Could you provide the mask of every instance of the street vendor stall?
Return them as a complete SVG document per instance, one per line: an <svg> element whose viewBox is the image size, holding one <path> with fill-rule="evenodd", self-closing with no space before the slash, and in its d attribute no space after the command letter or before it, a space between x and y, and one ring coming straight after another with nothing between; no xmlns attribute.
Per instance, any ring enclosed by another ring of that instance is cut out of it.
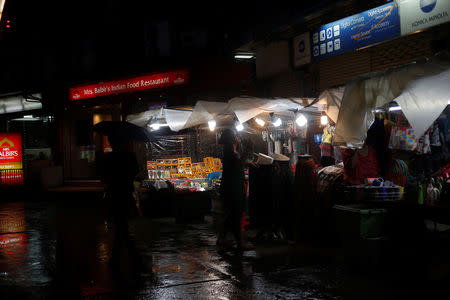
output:
<svg viewBox="0 0 450 300"><path fill-rule="evenodd" d="M283 167L291 172L298 154L310 151L310 145L313 140L312 132L307 136L307 123L316 124L321 115L321 107L318 103L312 106L314 99L304 99L300 98L288 99L265 99L249 97L238 97L225 102L216 102L198 101L194 107L188 108L163 108L128 116L127 120L139 126L147 128L157 137L157 142L147 143L147 177L144 181L144 185L154 190L163 190L172 189L174 194L193 192L208 194L216 197L218 191L216 181L220 182L221 170L221 158L222 149L217 142L223 128L235 128L242 140L243 150L249 152L251 156L257 155L261 161L263 155L275 158L275 165L279 166L281 161L277 155L282 155ZM216 202L212 201L211 205L213 209L221 205ZM289 211L286 206L277 210ZM273 196L283 189L278 185L278 192L274 192ZM248 194L250 194L249 185L247 184ZM263 218L254 216L254 220ZM309 143L306 138L311 138Z"/></svg>
<svg viewBox="0 0 450 300"><path fill-rule="evenodd" d="M449 132L450 58L447 53L442 53L427 60L364 75L350 80L345 86L342 93L338 90L333 90L322 93L320 100L340 106L332 141L333 147L341 150L343 163L322 170L321 174L329 179L337 179L333 173L340 172L340 182L330 181L333 186L333 197L328 197L324 210L334 210L335 228L343 235L349 231L349 220L353 220L353 231L358 233L358 238L382 238L388 235L409 236L407 232L418 232L411 229L421 227L427 219L446 223L450 223L449 187L450 137Z"/></svg>

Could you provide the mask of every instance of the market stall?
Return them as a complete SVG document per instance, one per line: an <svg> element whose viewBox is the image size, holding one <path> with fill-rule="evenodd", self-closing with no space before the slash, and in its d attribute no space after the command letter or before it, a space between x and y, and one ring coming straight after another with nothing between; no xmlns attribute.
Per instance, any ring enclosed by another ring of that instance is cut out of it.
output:
<svg viewBox="0 0 450 300"><path fill-rule="evenodd" d="M449 192L449 147L450 143L449 126L450 62L448 54L442 53L431 59L364 75L349 81L341 94L334 91L322 94L322 101L339 103L339 111L331 140L333 150L340 150L343 163L322 169L319 178L323 203L323 212L335 211L334 229L349 232L348 220L354 220L353 229L360 228L359 237L382 237L393 233L405 235L408 227L422 226L425 219L437 220L448 224L450 219Z"/></svg>
<svg viewBox="0 0 450 300"><path fill-rule="evenodd" d="M310 152L312 146L319 152L318 144L313 144L313 132L308 132L307 128L311 128L320 118L323 105L313 103L315 99L266 99L247 97L238 97L225 102L212 102L198 101L193 108L163 108L128 116L128 121L137 125L146 127L157 136L157 142L148 143L145 155L147 156L147 177L142 184L153 190L173 190L173 194L196 192L217 196L217 181L220 181L222 148L217 142L223 128L235 128L242 140L242 151L248 151L254 158L258 155L261 165L264 155L273 159L266 171L280 176L273 176L274 180L285 180L288 173L293 171L298 154ZM269 187L274 182L254 181L250 178L258 178L257 173L261 173L264 167L257 170L247 170L247 183L249 199L248 210L255 223L264 218L260 213L257 217L254 213L262 206L269 207L260 199L255 205L256 197L251 196L254 187L261 185ZM270 207L276 205L275 196L286 189L279 185L271 194ZM291 211L285 202L276 211L278 215L275 219L283 219L279 211ZM220 203L212 201L212 209L220 208ZM286 198L292 199L292 195L286 193Z"/></svg>

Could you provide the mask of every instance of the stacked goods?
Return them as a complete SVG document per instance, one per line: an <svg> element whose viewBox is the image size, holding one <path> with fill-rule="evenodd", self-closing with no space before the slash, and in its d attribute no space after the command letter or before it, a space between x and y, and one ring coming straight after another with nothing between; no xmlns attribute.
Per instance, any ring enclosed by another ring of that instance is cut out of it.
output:
<svg viewBox="0 0 450 300"><path fill-rule="evenodd" d="M209 173L216 172L221 172L222 168L222 164L220 158L205 157L203 162L196 163L192 163L190 157L180 157L182 158L162 159L157 159L154 161L147 161L147 167L149 179L158 180L164 180L184 178L194 179L199 178L206 178Z"/></svg>

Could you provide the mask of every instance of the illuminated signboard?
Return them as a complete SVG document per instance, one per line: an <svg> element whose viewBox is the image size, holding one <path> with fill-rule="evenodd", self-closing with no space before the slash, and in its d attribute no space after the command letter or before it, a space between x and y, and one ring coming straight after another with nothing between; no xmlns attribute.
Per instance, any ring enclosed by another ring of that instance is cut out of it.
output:
<svg viewBox="0 0 450 300"><path fill-rule="evenodd" d="M312 34L311 45L312 56L314 60L318 60L330 57L371 45L377 43L395 38L400 36L400 30L398 9L394 3L391 2L384 5L322 26Z"/></svg>
<svg viewBox="0 0 450 300"><path fill-rule="evenodd" d="M115 94L136 91L181 85L187 83L189 74L187 70L178 70L169 72L136 77L117 81L112 81L96 84L75 87L69 89L69 97L71 101Z"/></svg>
<svg viewBox="0 0 450 300"><path fill-rule="evenodd" d="M436 25L450 21L450 0L398 0L400 19L401 29L401 34L405 35L419 31Z"/></svg>
<svg viewBox="0 0 450 300"><path fill-rule="evenodd" d="M0 133L0 184L14 185L23 183L23 174L22 151L22 138L20 133Z"/></svg>

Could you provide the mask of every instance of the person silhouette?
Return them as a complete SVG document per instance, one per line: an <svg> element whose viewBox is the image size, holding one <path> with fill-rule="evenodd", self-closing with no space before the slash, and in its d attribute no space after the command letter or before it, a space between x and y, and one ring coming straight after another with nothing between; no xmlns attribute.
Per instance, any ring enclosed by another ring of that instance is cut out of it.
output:
<svg viewBox="0 0 450 300"><path fill-rule="evenodd" d="M133 182L136 176L139 172L139 168L135 154L127 149L127 141L119 136L107 136L113 152L106 153L103 159L102 181L105 185L106 193L107 206L112 222L114 234L114 239L110 263L115 270L119 265L119 256L121 247L124 243L132 257L139 258L134 241L131 237L128 228L129 217L138 216L138 208L133 194L135 190Z"/></svg>
<svg viewBox="0 0 450 300"><path fill-rule="evenodd" d="M228 232L233 234L237 244L237 248L243 250L251 250L255 248L246 242L241 230L241 221L244 211L246 195L245 188L245 178L244 169L247 159L245 154L241 156L237 150L240 143L240 139L232 129L225 129L220 138L219 143L223 145L223 168L220 191L225 212L224 221L220 229L218 238L216 243L218 246L231 247L231 242L225 239Z"/></svg>

